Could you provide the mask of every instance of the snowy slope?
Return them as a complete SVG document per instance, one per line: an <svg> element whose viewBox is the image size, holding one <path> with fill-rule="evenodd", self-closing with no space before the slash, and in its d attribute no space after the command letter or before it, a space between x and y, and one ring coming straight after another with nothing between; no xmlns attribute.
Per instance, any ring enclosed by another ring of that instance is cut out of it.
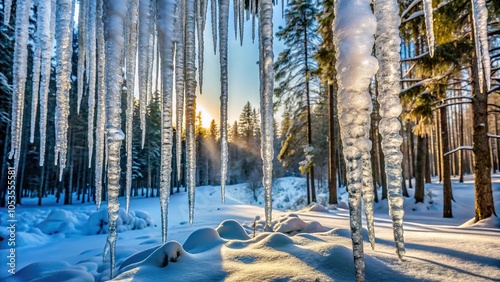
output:
<svg viewBox="0 0 500 282"><path fill-rule="evenodd" d="M226 205L220 205L220 187L210 186L198 187L196 197L196 219L192 227L188 223L187 193L182 192L171 197L168 236L169 243L161 247L159 198L134 198L131 202L131 211L136 211L135 218L150 216L150 226L145 225L143 229L122 228L117 244L117 265L120 281L165 281L173 279L177 281L255 281L279 279L291 280L354 281L354 271L347 209L315 206L290 213L274 210L273 232L263 232L264 216L261 191L255 203L251 190L244 185L226 186ZM363 233L365 237L366 276L368 281L468 281L498 281L500 276L500 222L496 217L472 226L468 221L473 215L473 190L472 179L468 178L465 184L453 183L455 202L453 206L455 218L442 219L441 186L436 183L426 185L426 204L413 204L412 198L405 200L405 236L407 255L401 262L395 252L391 223L387 210L387 201L382 201L375 205L376 250L371 251L365 229ZM106 234L85 235L84 229L88 228L90 215L97 210L93 204L64 206L53 203L39 208L34 200L24 199L25 205L15 210L19 223L17 233L20 246L16 248L16 275L10 277L4 267L9 250L2 248L0 252L2 267L1 277L6 281L66 281L74 277L79 281L105 280L109 274L109 265L101 260ZM299 209L305 186L305 179L289 177L277 180L273 195L275 209L280 205L282 210ZM493 175L496 209L500 211L500 175ZM59 230L50 236L42 232L40 227L45 225ZM6 231L5 210L0 211L1 232ZM57 219L68 223L63 226L52 227ZM345 190L340 190L341 199L347 197ZM132 219L123 221L130 226ZM20 239L22 231L27 239Z"/></svg>

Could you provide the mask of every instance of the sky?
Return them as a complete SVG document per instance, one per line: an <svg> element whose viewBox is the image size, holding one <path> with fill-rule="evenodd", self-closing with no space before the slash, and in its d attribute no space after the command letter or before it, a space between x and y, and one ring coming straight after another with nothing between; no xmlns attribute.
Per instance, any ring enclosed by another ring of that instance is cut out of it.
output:
<svg viewBox="0 0 500 282"><path fill-rule="evenodd" d="M256 21L256 33L255 42L252 44L252 25L251 20L245 22L245 28L243 46L240 46L240 39L236 40L234 34L233 1L230 1L228 48L228 116L230 125L238 118L245 104L249 101L253 107L259 108L259 76L258 61L259 57L258 42L258 21ZM207 21L204 36L204 73L202 94L197 96L197 111L202 111L203 126L208 127L212 119L215 119L216 123L220 125L220 77L219 46L217 46L217 54L214 56L210 7L209 5L207 13ZM279 26L285 26L285 21L282 17L281 3L274 7L274 32L276 33ZM275 38L273 42L274 44L274 55L275 59L284 48L283 44Z"/></svg>

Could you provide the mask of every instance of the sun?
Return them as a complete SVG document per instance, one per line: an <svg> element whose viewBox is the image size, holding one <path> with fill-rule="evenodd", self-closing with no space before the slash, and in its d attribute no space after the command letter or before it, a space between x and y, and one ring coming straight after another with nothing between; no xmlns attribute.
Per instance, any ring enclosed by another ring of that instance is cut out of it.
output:
<svg viewBox="0 0 500 282"><path fill-rule="evenodd" d="M211 122L214 118L212 114L202 105L201 104L197 104L196 106L196 110L197 116L200 111L201 113L202 123L204 128L209 128Z"/></svg>

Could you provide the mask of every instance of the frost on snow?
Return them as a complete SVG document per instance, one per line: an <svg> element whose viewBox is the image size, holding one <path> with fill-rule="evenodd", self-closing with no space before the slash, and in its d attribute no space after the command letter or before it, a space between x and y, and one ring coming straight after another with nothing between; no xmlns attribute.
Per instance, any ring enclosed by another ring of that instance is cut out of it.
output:
<svg viewBox="0 0 500 282"><path fill-rule="evenodd" d="M110 0L104 1L103 16L104 20L105 54L106 58L105 71L106 101L106 130L108 153L107 178L108 188L108 215L109 221L108 228L109 234L107 240L106 248L110 253L110 278L114 277L115 254L116 248L118 211L120 206L118 199L120 187L120 148L124 135L121 129L121 98L120 91L122 83L122 69L121 64L124 39L124 23L126 15L126 0Z"/></svg>
<svg viewBox="0 0 500 282"><path fill-rule="evenodd" d="M487 24L488 12L486 6L485 0L472 0L473 20L474 24L476 52L478 68L480 75L480 88L482 92L483 84L482 82L484 78L486 82L487 91L491 90L491 61L489 53L488 35Z"/></svg>
<svg viewBox="0 0 500 282"><path fill-rule="evenodd" d="M265 193L265 213L267 226L271 226L272 218L272 166L274 154L273 149L274 135L273 104L272 100L274 88L274 82L273 61L274 57L273 50L273 4L272 0L261 0L259 3L259 51L260 75L260 100L261 122L261 130L262 142L261 155L263 162L263 179L262 181Z"/></svg>
<svg viewBox="0 0 500 282"><path fill-rule="evenodd" d="M161 157L160 180L160 199L162 227L162 242L164 245L167 241L168 207L170 191L171 178L172 140L172 115L173 83L173 66L174 44L174 28L175 0L162 0L158 2L158 39L161 58L161 71L163 88L162 89L162 115L161 138Z"/></svg>
<svg viewBox="0 0 500 282"><path fill-rule="evenodd" d="M25 86L27 75L27 54L28 52L27 47L29 36L28 32L29 20L29 16L31 4L31 0L19 0L17 4L15 34L16 41L15 42L13 64L13 86L12 104L11 127L11 149L9 155L10 160L14 157L14 167L16 172L17 170L19 162L22 133L22 127L24 107L24 98Z"/></svg>
<svg viewBox="0 0 500 282"><path fill-rule="evenodd" d="M380 67L377 75L379 91L378 99L380 106L380 114L382 118L380 122L379 128L382 138L382 148L385 159L387 179L389 212L393 222L394 236L398 255L401 259L405 252L403 232L403 201L401 184L402 178L401 170L402 156L400 149L402 138L399 133L401 126L400 122L398 118L402 111L402 107L399 98L400 87L399 80L400 76L398 72L400 59L400 41L399 32L400 18L398 14L399 9L396 0L383 1L379 0L375 2L375 14L377 19L376 44L376 54L380 62Z"/></svg>
<svg viewBox="0 0 500 282"><path fill-rule="evenodd" d="M433 57L435 48L435 40L433 26L433 13L432 0L423 0L425 22L426 26L427 43L428 43L429 54L431 58Z"/></svg>
<svg viewBox="0 0 500 282"><path fill-rule="evenodd" d="M374 40L373 36L376 28L376 21L370 7L371 1L367 0L360 1L338 0L335 9L335 18L333 27L335 48L337 60L336 65L339 90L339 100L338 107L344 155L348 172L347 179L348 186L351 234L356 272L356 281L364 281L364 267L361 207L363 186L369 184L363 178L363 162L366 166L366 160L371 148L369 137L370 114L372 110L371 98L368 92L371 78L375 75L378 65L377 60L371 56Z"/></svg>
<svg viewBox="0 0 500 282"><path fill-rule="evenodd" d="M225 189L227 173L228 157L228 131L227 127L228 111L228 76L227 55L228 33L228 26L229 0L219 0L219 30L220 34L219 36L220 44L219 42L220 52L220 70L221 74L220 78L221 82L221 95L220 99L221 101L220 114L221 124L220 128L221 156L221 190L222 204L225 200Z"/></svg>

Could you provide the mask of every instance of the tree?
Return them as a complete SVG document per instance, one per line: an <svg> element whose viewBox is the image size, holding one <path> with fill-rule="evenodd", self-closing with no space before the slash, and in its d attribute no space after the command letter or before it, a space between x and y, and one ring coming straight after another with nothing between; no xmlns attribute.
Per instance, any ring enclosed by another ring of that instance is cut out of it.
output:
<svg viewBox="0 0 500 282"><path fill-rule="evenodd" d="M284 104L289 109L294 109L294 115L306 115L306 125L307 146L312 148L311 101L311 84L312 74L311 70L315 69L317 65L312 55L315 51L319 37L316 32L317 28L315 17L318 13L316 5L310 0L293 0L289 3L289 7L285 12L286 26L278 31L276 35L278 39L283 40L286 47L284 51L281 52L275 65L275 79L278 83L278 87L275 90L275 94L278 98L278 104ZM307 169L310 180L312 202L316 202L315 180L314 173L314 165L312 161ZM304 113L302 109L306 109Z"/></svg>

